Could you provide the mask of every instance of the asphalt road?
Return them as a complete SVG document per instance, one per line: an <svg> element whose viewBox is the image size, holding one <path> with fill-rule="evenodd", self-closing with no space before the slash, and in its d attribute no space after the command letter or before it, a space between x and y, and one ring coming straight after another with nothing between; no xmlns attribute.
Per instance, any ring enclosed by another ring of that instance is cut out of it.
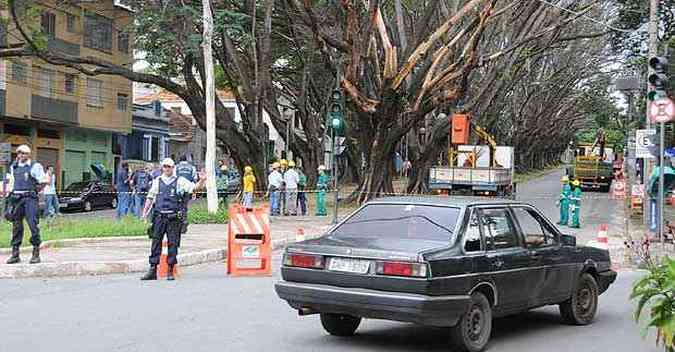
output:
<svg viewBox="0 0 675 352"><path fill-rule="evenodd" d="M227 278L222 263L185 269L178 281L139 282L137 275L126 275L62 279L2 281L0 285L0 351L62 351L66 352L127 351L362 351L448 351L447 330L386 321L365 320L353 338L337 338L327 335L323 330L317 316L302 317L275 296L272 286L278 275L272 278ZM523 351L645 352L658 351L651 340L643 340L631 317L632 306L628 301L630 286L640 273L621 272L617 282L601 297L598 318L592 326L580 327L561 325L557 307L547 307L525 314L496 321L489 350L502 352Z"/></svg>
<svg viewBox="0 0 675 352"><path fill-rule="evenodd" d="M2 280L0 286L0 351L62 351L66 352L123 351L354 351L449 351L447 330L386 321L365 320L353 338L335 338L324 333L317 316L301 317L275 295L273 285L278 278L278 271L270 278L227 278L223 263L185 268L178 281L139 282L138 275L125 275L55 279ZM496 320L489 350L503 352L518 351L651 352L662 351L654 346L653 338L642 339L640 329L632 320L632 303L628 301L630 286L641 274L636 272L621 272L617 281L600 299L599 312L595 324L584 327L561 325L557 307L547 307L525 314ZM519 187L520 199L527 200L540 207L552 218L556 218L555 198L559 190L559 174L552 174L544 178ZM591 193L593 199L587 199L582 215L586 231L593 229L595 224L613 221L614 203L606 195ZM276 252L274 268L278 268L280 259Z"/></svg>

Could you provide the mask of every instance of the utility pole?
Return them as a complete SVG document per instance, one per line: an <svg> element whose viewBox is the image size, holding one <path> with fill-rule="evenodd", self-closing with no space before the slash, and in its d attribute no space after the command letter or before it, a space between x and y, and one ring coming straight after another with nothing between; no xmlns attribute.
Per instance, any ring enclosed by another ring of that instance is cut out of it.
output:
<svg viewBox="0 0 675 352"><path fill-rule="evenodd" d="M205 63L205 79L206 85L205 89L206 95L206 133L207 137L206 160L206 167L207 179L206 184L208 213L215 214L218 209L218 202L215 175L216 139L215 106L215 87L212 48L213 19L211 8L211 1L203 1L203 51Z"/></svg>
<svg viewBox="0 0 675 352"><path fill-rule="evenodd" d="M650 0L649 40L649 53L648 57L655 57L658 53L658 0ZM647 186L653 167L653 163L652 159L645 159L643 174L643 185ZM650 201L643 204L644 223L648 224L652 215L651 212ZM647 105L645 125L646 129L651 129L652 126L649 115L649 109ZM647 92L651 91L650 83L648 83ZM649 67L648 76L653 73L651 68Z"/></svg>

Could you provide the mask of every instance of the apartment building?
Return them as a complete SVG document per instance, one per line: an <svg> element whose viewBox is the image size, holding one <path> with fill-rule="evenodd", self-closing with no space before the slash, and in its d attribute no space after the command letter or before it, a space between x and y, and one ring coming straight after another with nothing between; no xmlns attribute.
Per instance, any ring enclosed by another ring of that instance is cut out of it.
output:
<svg viewBox="0 0 675 352"><path fill-rule="evenodd" d="M122 157L115 154L113 146L113 134L130 134L132 130L132 83L124 78L113 76L102 76L90 77L63 66L54 66L36 58L12 58L0 61L0 142L11 143L13 148L24 143L33 147L35 159L45 165L53 165L57 172L57 182L60 187L95 176L91 173L90 164L100 163L112 170ZM40 23L43 32L46 36L48 49L75 56L92 57L131 67L133 59L130 37L126 30L132 22L132 11L113 0L105 1L70 3L42 0L37 2L41 12ZM10 26L3 39L11 43L17 42L20 37L16 29Z"/></svg>

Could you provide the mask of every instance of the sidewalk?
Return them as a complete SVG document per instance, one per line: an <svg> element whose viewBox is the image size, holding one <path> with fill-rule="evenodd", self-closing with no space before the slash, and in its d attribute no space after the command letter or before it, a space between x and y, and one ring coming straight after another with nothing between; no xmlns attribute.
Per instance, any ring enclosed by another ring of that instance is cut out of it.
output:
<svg viewBox="0 0 675 352"><path fill-rule="evenodd" d="M8 249L0 250L0 278L50 277L59 276L95 275L118 273L140 272L147 270L150 241L146 236L136 237L62 240L43 243L41 254L42 264L28 265L31 253L31 247L22 247L21 264L11 265L4 264L10 254ZM182 236L178 259L180 267L224 260L226 256L227 236L227 225L190 225L188 232ZM318 236L330 227L331 217L276 217L271 219L271 229L274 249L280 249L290 242L294 242L297 231L302 228L307 238Z"/></svg>

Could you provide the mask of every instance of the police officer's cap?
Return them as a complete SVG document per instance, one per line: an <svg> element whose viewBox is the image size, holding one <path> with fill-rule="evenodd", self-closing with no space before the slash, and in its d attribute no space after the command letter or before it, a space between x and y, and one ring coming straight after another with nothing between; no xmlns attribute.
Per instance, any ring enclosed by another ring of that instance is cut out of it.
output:
<svg viewBox="0 0 675 352"><path fill-rule="evenodd" d="M165 158L164 160L163 158L161 165L163 166L167 166L174 167L175 165L173 159L169 158Z"/></svg>
<svg viewBox="0 0 675 352"><path fill-rule="evenodd" d="M17 153L31 154L31 150L29 146L24 144L25 145L20 145L16 150Z"/></svg>

